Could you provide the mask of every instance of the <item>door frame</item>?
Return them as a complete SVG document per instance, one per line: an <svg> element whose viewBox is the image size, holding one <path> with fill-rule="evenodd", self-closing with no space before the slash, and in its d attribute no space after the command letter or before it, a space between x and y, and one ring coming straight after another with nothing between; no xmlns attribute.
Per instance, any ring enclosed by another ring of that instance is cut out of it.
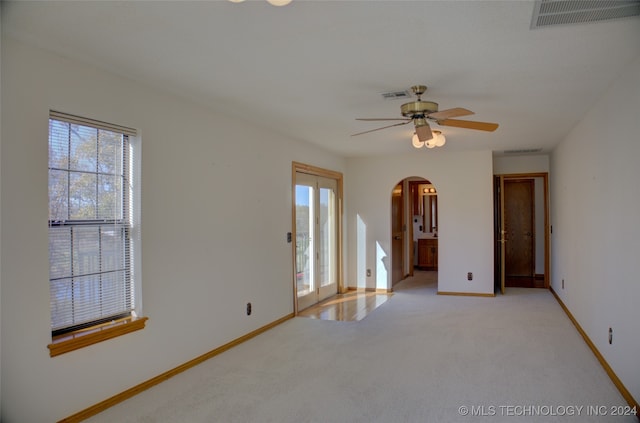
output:
<svg viewBox="0 0 640 423"><path fill-rule="evenodd" d="M531 173L497 174L494 175L495 180L494 185L495 189L494 208L494 220L495 224L494 237L494 241L496 245L495 251L497 255L494 265L494 271L496 274L496 279L500 278L501 284L501 294L505 293L504 280L505 276L504 253L502 238L500 232L504 226L504 180L532 179L539 178L543 178L543 185L544 203L543 207L544 213L544 288L549 290L550 284L550 230L549 207L549 181L548 172Z"/></svg>
<svg viewBox="0 0 640 423"><path fill-rule="evenodd" d="M336 194L337 208L336 212L337 238L336 252L337 256L337 275L338 293L345 293L343 273L343 173L326 169L298 162L292 161L291 203L292 211L292 230L291 234L292 254L292 276L293 298L294 315L298 314L297 288L296 271L296 242L295 238L296 230L296 173L302 173L336 180L337 185L337 192Z"/></svg>
<svg viewBox="0 0 640 423"><path fill-rule="evenodd" d="M408 211L404 213L405 218L406 236L405 235L406 241L404 244L408 251L408 265L407 276L414 276L415 269L414 258L418 247L414 248L414 243L417 239L414 238L414 225L413 216L419 214L420 202L419 186L422 185L429 184L433 185L431 181L424 177L420 176L413 176L403 179L407 186L407 198L404 203ZM423 215L422 227L426 228L426 212L423 211Z"/></svg>
<svg viewBox="0 0 640 423"><path fill-rule="evenodd" d="M406 185L405 180L402 180L392 188L391 201L391 277L391 290L393 286L406 278L405 270L406 244L407 241L406 236L407 231L406 218L406 207L405 203L406 197ZM400 187L399 196L395 194L398 187ZM394 202L399 206L397 210L394 209ZM394 281L394 279L399 273L400 279ZM399 224L399 231L394 232L394 229L398 229L396 224ZM401 243L394 243L397 239Z"/></svg>

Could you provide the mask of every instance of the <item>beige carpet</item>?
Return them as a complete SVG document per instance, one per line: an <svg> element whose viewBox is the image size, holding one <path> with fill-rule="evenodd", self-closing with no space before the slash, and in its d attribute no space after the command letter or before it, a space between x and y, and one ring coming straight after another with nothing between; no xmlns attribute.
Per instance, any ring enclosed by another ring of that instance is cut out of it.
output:
<svg viewBox="0 0 640 423"><path fill-rule="evenodd" d="M261 335L88 420L95 423L132 422L142 423L211 422L462 422L470 421L497 422L638 422L632 417L595 416L594 407L625 406L625 402L549 291L537 289L511 288L506 295L493 298L436 296L436 272L421 272L396 286L394 296L361 321L345 322L295 318Z"/></svg>

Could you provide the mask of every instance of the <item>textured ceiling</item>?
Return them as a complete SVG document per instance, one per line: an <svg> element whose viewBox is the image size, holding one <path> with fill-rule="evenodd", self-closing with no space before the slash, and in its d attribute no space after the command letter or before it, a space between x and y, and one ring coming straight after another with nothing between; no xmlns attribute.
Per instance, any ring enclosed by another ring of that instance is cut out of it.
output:
<svg viewBox="0 0 640 423"><path fill-rule="evenodd" d="M546 152L559 142L597 101L602 92L640 52L640 18L530 30L534 1L321 1L295 0L286 7L272 7L264 0L236 4L226 1L31 2L2 2L2 34L174 93L302 141L318 144L346 156L378 155L413 151L410 142L411 124L356 137L349 135L386 124L375 122L356 122L356 117L400 117L400 105L408 100L384 100L380 93L409 89L410 85L423 84L430 87L423 99L438 102L441 109L464 107L477 113L464 119L497 122L501 126L493 133L440 126L448 139L443 151L491 150L498 154L505 150L543 148ZM415 154L438 154L434 149Z"/></svg>

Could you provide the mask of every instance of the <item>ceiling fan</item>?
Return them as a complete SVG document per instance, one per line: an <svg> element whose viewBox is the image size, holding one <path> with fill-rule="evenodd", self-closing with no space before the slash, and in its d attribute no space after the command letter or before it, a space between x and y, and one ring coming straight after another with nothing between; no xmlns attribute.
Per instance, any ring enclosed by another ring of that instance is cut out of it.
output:
<svg viewBox="0 0 640 423"><path fill-rule="evenodd" d="M413 122L415 127L415 131L420 141L425 142L433 138L432 132L428 121L432 121L442 126L448 126L487 131L495 131L499 125L495 123L460 120L451 118L471 115L475 112L462 108L455 108L438 111L438 104L430 101L425 101L421 100L421 96L428 88L423 85L416 85L411 87L412 90L417 97L416 101L406 103L401 106L401 114L406 118L358 118L355 120L366 121L392 121L396 120L401 122L370 130L354 134L352 136L360 135L392 127L404 125Z"/></svg>

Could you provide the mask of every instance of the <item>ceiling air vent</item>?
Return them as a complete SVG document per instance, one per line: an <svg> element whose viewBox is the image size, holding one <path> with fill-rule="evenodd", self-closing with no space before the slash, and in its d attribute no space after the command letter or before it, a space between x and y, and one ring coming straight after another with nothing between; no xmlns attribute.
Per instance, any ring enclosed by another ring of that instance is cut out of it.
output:
<svg viewBox="0 0 640 423"><path fill-rule="evenodd" d="M401 99L410 98L411 96L410 92L407 90L403 91L396 91L383 93L381 94L384 99L388 100Z"/></svg>
<svg viewBox="0 0 640 423"><path fill-rule="evenodd" d="M520 154L537 153L542 151L542 148L530 148L528 149L520 149L504 150L503 153L506 154Z"/></svg>
<svg viewBox="0 0 640 423"><path fill-rule="evenodd" d="M531 25L531 29L546 27L550 26L594 22L638 16L640 16L640 0L536 0Z"/></svg>

